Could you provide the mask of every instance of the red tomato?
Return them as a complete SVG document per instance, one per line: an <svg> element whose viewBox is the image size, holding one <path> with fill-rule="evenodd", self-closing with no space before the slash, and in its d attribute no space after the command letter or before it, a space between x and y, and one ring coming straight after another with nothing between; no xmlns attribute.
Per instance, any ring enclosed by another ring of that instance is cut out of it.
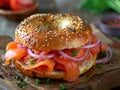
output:
<svg viewBox="0 0 120 90"><path fill-rule="evenodd" d="M0 0L0 7L4 9L10 9L10 0Z"/></svg>
<svg viewBox="0 0 120 90"><path fill-rule="evenodd" d="M10 0L11 9L15 11L19 11L27 9L31 7L35 4L33 0Z"/></svg>
<svg viewBox="0 0 120 90"><path fill-rule="evenodd" d="M0 0L0 6L4 5L3 4L3 0Z"/></svg>

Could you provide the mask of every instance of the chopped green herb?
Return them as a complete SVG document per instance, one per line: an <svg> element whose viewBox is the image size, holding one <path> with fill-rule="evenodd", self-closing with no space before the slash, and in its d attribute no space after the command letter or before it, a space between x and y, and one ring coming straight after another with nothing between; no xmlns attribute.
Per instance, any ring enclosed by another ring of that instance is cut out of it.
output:
<svg viewBox="0 0 120 90"><path fill-rule="evenodd" d="M30 59L29 61L30 65L34 65L36 61L35 59Z"/></svg>
<svg viewBox="0 0 120 90"><path fill-rule="evenodd" d="M79 51L77 50L73 50L71 51L72 55L73 56L77 56L77 55Z"/></svg>
<svg viewBox="0 0 120 90"><path fill-rule="evenodd" d="M36 84L39 85L41 81L41 80L37 78L36 80Z"/></svg>
<svg viewBox="0 0 120 90"><path fill-rule="evenodd" d="M60 86L60 90L67 90L68 89L66 85L64 84L60 84L59 88Z"/></svg>
<svg viewBox="0 0 120 90"><path fill-rule="evenodd" d="M102 69L101 65L97 65L95 66L99 69Z"/></svg>
<svg viewBox="0 0 120 90"><path fill-rule="evenodd" d="M14 79L19 80L20 78L17 74L16 76L15 74Z"/></svg>
<svg viewBox="0 0 120 90"><path fill-rule="evenodd" d="M106 52L104 50L102 53L101 51L98 55L98 57L105 57L106 56Z"/></svg>
<svg viewBox="0 0 120 90"><path fill-rule="evenodd" d="M46 84L49 84L50 83L50 79L48 77L46 80Z"/></svg>
<svg viewBox="0 0 120 90"><path fill-rule="evenodd" d="M17 87L18 86L21 88L25 88L28 84L26 82L20 81L17 83Z"/></svg>

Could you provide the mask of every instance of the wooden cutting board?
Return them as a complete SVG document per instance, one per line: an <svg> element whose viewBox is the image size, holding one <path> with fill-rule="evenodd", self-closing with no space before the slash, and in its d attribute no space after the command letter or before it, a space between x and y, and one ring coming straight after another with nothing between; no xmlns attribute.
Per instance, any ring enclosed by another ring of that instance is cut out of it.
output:
<svg viewBox="0 0 120 90"><path fill-rule="evenodd" d="M72 83L62 81L58 80L51 80L49 84L47 84L46 85L45 80L46 79L42 80L41 84L37 85L36 86L35 79L36 78L33 78L27 77L27 80L26 78L24 75L20 74L20 76L23 80L25 79L28 84L27 87L23 88L18 87L16 83L19 81L13 78L13 76L17 74L16 73L12 67L5 67L1 64L4 62L3 57L4 57L4 53L5 49L4 48L8 42L12 41L12 39L8 36L0 36L0 90L60 90L59 85L61 84L65 84L68 88L70 90L109 90L113 88L118 87L120 86L120 48L116 48L110 47L113 53L112 59L107 63L105 64L98 64L96 65L91 69L87 72L81 76L79 78L78 82ZM92 27L95 35L96 34L100 40L107 44L114 43L112 40L107 37L92 25Z"/></svg>

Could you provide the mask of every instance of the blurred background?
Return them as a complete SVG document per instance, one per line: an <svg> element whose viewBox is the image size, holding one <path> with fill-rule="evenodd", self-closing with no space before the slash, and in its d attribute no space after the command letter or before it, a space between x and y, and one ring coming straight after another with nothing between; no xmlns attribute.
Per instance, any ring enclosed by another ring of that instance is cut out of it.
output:
<svg viewBox="0 0 120 90"><path fill-rule="evenodd" d="M104 33L109 36L111 36L117 38L119 41L120 35L120 0L82 0L0 0L0 35L8 35L14 38L14 32L17 25L25 18L35 13L68 13L79 16L88 21L88 22L93 24L98 28Z"/></svg>

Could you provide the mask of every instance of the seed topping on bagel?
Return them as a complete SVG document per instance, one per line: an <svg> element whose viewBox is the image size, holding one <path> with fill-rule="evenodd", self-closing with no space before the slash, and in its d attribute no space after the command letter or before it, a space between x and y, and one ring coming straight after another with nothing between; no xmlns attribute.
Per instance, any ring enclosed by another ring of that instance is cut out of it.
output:
<svg viewBox="0 0 120 90"><path fill-rule="evenodd" d="M28 47L29 45L29 48L38 49L46 50L44 49L50 50L63 49L67 47L68 48L78 47L82 45L83 45L88 42L92 32L91 28L87 22L77 16L75 16L68 14L55 14L57 15L49 14L36 14L29 17L22 22L21 23L16 29L15 36L19 42ZM80 40L78 39L82 37L82 39ZM70 42L71 44L71 45L69 44ZM47 47L49 48L46 48Z"/></svg>

